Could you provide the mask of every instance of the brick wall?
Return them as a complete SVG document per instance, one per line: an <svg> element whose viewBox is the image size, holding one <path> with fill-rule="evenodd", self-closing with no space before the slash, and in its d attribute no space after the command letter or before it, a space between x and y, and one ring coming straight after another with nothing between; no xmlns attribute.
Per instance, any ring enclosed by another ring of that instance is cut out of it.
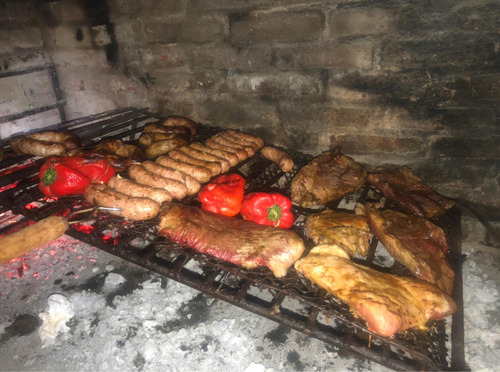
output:
<svg viewBox="0 0 500 372"><path fill-rule="evenodd" d="M406 164L443 194L470 200L496 208L500 206L500 140L498 115L500 107L500 45L498 36L500 3L486 0L446 0L419 2L387 0L358 1L242 0L83 0L42 1L41 9L22 10L31 2L12 2L8 14L3 13L0 53L3 69L22 64L19 56L32 55L37 62L48 59L56 63L67 102L68 117L81 116L124 105L145 106L164 115L181 114L207 124L239 128L261 136L268 142L314 154L341 144L345 153L373 168L385 164ZM22 28L17 21L4 24L5 19L24 19Z"/></svg>

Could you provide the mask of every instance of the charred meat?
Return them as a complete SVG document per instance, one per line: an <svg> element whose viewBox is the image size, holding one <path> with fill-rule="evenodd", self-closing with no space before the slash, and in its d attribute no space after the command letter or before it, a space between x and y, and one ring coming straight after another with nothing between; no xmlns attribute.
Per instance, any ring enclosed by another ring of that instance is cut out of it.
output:
<svg viewBox="0 0 500 372"><path fill-rule="evenodd" d="M431 283L435 285L447 294L451 294L454 278L454 273L446 257L448 249L446 238L444 231L430 221L422 217L408 215L398 211L390 210L378 210L373 204L367 203L364 208L370 227L375 235L393 257L409 270L416 277Z"/></svg>
<svg viewBox="0 0 500 372"><path fill-rule="evenodd" d="M300 169L292 181L291 188L292 201L297 204L303 207L308 207L322 205L330 201L338 199L361 188L365 182L367 173L366 169L351 158L342 154L339 147L332 150L327 151L314 159L308 164Z"/></svg>
<svg viewBox="0 0 500 372"><path fill-rule="evenodd" d="M385 197L395 202L398 207L407 212L421 217L432 218L443 214L456 203L452 200L448 199L438 193L422 182L422 180L417 176L407 167L403 167L391 170L387 170L380 168L376 169L373 173L368 174L368 181L375 187L380 190Z"/></svg>

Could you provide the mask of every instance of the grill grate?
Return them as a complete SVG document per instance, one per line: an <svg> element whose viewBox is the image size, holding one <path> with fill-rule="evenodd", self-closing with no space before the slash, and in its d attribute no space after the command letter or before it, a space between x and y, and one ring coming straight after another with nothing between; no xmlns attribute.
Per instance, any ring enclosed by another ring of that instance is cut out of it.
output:
<svg viewBox="0 0 500 372"><path fill-rule="evenodd" d="M291 268L285 278L276 278L265 268L249 270L240 267L171 243L156 234L157 220L139 222L127 221L104 212L86 215L87 222L72 225L67 234L117 256L225 301L329 343L337 351L349 351L396 370L467 370L464 358L462 282L461 267L462 262L461 249L460 209L454 208L436 221L445 231L449 240L450 260L456 275L454 296L458 309L452 318L433 322L428 331L412 330L389 339L378 336L366 330L362 322L351 315L347 306L325 291L313 285ZM64 215L90 206L79 197L71 197L50 200L44 197L36 187L38 170L42 160L7 153L0 175L0 209L24 216L8 226L0 229L0 234L26 223L26 219L39 220L54 214ZM132 141L137 139L145 123L159 120L156 116L144 110L126 108L68 122L65 126L79 135L85 145L90 146L103 138L121 138ZM235 169L247 177L247 192L278 190L289 197L291 180L300 167L313 157L303 154L289 151L297 164L292 172L283 175L278 166L258 154ZM295 229L307 244L306 254L313 244L306 236L304 226L305 217L328 207L353 209L357 201L381 198L377 192L367 186L363 190L319 209L313 210L294 207L293 211L297 218ZM404 273L404 269L396 263L390 267L381 266L377 258L380 247L374 237L367 259L358 262L387 271ZM197 140L207 139L221 129L202 125ZM194 196L184 201L193 205L199 204Z"/></svg>

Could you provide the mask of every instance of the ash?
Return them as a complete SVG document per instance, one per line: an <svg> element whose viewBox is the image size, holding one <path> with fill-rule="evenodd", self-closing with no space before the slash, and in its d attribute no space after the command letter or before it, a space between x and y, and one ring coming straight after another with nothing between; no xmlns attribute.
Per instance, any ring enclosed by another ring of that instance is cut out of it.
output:
<svg viewBox="0 0 500 372"><path fill-rule="evenodd" d="M75 371L100 370L123 371L201 371L208 370L253 372L286 371L360 370L386 371L385 367L344 353L322 342L150 272L69 237L64 237L30 252L21 258L0 267L0 370L56 370ZM465 308L466 360L473 371L493 371L500 362L497 351L500 345L500 329L498 319L498 289L499 277L498 250L477 244L463 245L468 257L463 267ZM52 345L43 348L38 331L43 324L38 314L49 311L48 298L55 293L64 296L71 305L72 315L66 324L66 331L59 332Z"/></svg>

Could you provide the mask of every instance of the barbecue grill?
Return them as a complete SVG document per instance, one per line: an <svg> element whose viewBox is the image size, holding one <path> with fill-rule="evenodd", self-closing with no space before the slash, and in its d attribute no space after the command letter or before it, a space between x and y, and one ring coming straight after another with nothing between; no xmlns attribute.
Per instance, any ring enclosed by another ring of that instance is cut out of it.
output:
<svg viewBox="0 0 500 372"><path fill-rule="evenodd" d="M453 296L458 308L452 317L431 323L429 330L412 330L391 338L381 337L368 331L362 321L353 317L346 305L302 277L291 267L286 277L278 279L267 269L245 269L172 243L157 235L157 220L139 222L125 220L103 211L83 213L77 216L78 222L71 225L67 234L119 257L230 303L333 345L335 349L347 350L395 370L465 370L462 286L461 219L460 210L456 206L435 222L446 231L450 252L449 260L456 275ZM7 148L0 172L0 213L12 212L12 220L0 228L0 236L21 227L52 215L65 215L88 208L88 204L80 197L48 198L43 196L37 186L39 169L44 159L14 153ZM67 129L79 136L83 145L90 148L103 139L121 139L132 143L137 140L145 123L161 121L160 117L145 109L124 108L66 122L46 128L53 130ZM283 173L277 165L258 154L237 166L235 170L245 175L247 180L247 192L276 190L289 196L290 183L299 168L311 160L312 156L287 150L297 163L292 172ZM312 246L304 231L305 217L327 207L354 209L356 203L371 199L385 200L375 190L366 185L362 190L331 203L321 209L292 208L296 218L295 230L306 242L306 254ZM396 262L388 266L382 262L383 248L374 237L367 258L356 261L389 272L405 274L405 269ZM204 140L223 129L200 124L200 132L194 140ZM182 201L187 204L199 205L195 195Z"/></svg>

